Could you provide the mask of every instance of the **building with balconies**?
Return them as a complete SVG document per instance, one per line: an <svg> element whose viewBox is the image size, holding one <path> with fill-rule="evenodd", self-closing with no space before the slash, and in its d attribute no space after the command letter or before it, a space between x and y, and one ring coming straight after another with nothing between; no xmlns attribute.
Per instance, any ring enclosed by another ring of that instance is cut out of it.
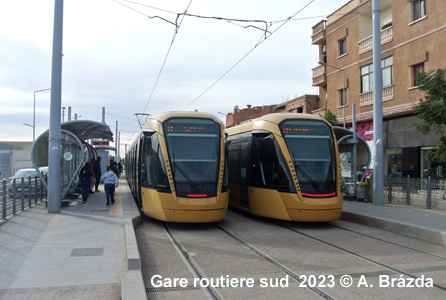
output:
<svg viewBox="0 0 446 300"><path fill-rule="evenodd" d="M446 68L446 61L444 57L446 46L446 0L410 0L402 1L380 0L381 53L383 118L383 134L385 175L402 176L408 175L420 177L427 168L434 177L445 177L446 165L425 158L425 152L430 151L440 138L434 134L424 135L415 132L415 128L412 124L419 121L413 112L413 108L424 96L417 86L416 77L419 72ZM336 117L336 122L340 125L346 122L348 128L352 125L352 103L356 106L357 133L369 142L373 153L373 93L374 89L373 78L373 37L372 0L351 0L313 27L312 44L318 46L320 63L313 69L313 86L319 87L320 108L312 113L326 114L328 108Z"/></svg>

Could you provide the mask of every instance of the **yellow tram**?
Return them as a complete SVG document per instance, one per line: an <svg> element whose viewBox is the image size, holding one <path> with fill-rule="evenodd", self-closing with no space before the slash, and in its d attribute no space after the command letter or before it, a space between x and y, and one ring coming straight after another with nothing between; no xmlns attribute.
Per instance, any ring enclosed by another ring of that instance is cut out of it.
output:
<svg viewBox="0 0 446 300"><path fill-rule="evenodd" d="M224 126L221 120L211 114L196 112L164 112L156 115L148 119L142 131L126 154L126 175L132 192L138 205L145 215L159 220L173 222L190 222L195 223L220 221L225 217L228 203L228 177L225 166L225 135Z"/></svg>
<svg viewBox="0 0 446 300"><path fill-rule="evenodd" d="M340 218L342 210L341 175L339 156L336 139L330 124L322 118L313 115L285 113L281 114L270 114L249 122L226 129L229 135L227 140L230 190L229 205L256 215L285 220L312 222L319 222L336 220Z"/></svg>

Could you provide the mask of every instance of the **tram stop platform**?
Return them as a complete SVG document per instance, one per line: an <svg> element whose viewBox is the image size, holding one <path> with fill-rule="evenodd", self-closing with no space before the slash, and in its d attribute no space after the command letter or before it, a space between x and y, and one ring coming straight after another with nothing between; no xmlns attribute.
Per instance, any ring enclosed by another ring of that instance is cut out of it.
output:
<svg viewBox="0 0 446 300"><path fill-rule="evenodd" d="M438 209L429 209L422 207L397 204L384 203L384 205L375 205L369 202L347 201L343 201L343 212L341 218L343 220L357 223L407 236L440 245L446 245L446 211Z"/></svg>
<svg viewBox="0 0 446 300"><path fill-rule="evenodd" d="M140 223L141 218L124 176L120 176L120 185L116 191L116 203L111 206L106 206L105 193L101 184L99 192L89 196L89 206L83 206L81 198L71 201L69 206L62 208L61 213L49 214L43 202L9 219L0 226L0 299L10 300L35 299L118 299L129 300L148 299L141 274L141 262L136 240L134 228ZM344 201L342 220L359 223L438 244L446 245L446 212L408 206L387 204L379 206L366 202Z"/></svg>
<svg viewBox="0 0 446 300"><path fill-rule="evenodd" d="M141 265L134 228L139 225L141 218L124 175L120 177L115 194L115 204L107 206L102 183L99 187L100 192L89 195L87 206L82 205L82 197L70 201L70 205L62 208L61 213L49 214L43 202L11 218L0 226L0 299L134 299L147 299L140 269Z"/></svg>

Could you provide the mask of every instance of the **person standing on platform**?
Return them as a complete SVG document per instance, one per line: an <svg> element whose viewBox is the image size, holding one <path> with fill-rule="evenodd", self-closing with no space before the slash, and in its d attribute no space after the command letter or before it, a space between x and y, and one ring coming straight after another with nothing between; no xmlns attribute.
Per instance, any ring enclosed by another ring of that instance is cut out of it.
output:
<svg viewBox="0 0 446 300"><path fill-rule="evenodd" d="M86 162L84 166L80 171L79 174L79 178L81 183L82 189L82 194L83 204L85 205L89 204L87 202L89 194L91 177L92 175L91 166L90 162Z"/></svg>
<svg viewBox="0 0 446 300"><path fill-rule="evenodd" d="M95 161L95 160L93 157L90 162L91 166L92 176L91 175L90 188L89 193L94 195L93 188L95 185L96 181L95 174L93 169Z"/></svg>
<svg viewBox="0 0 446 300"><path fill-rule="evenodd" d="M110 160L110 165L109 165L114 173L115 173L119 180L120 175L118 170L116 162L112 160Z"/></svg>
<svg viewBox="0 0 446 300"><path fill-rule="evenodd" d="M111 204L109 203L114 204L115 200L114 201L114 196L115 188L117 188L119 184L118 178L114 172L112 166L108 166L107 168L107 172L101 176L100 181L105 183L104 184L104 188L106 193L106 205L108 206Z"/></svg>
<svg viewBox="0 0 446 300"><path fill-rule="evenodd" d="M94 164L93 169L93 173L94 171L96 181L95 186L95 192L100 192L98 188L99 186L100 181L102 172L101 173L101 168L100 161L101 163L101 158L99 155L98 157Z"/></svg>

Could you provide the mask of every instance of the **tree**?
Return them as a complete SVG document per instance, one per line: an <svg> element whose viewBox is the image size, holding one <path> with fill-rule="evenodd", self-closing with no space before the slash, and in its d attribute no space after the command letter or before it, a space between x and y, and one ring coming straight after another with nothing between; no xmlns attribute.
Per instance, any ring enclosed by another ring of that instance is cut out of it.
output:
<svg viewBox="0 0 446 300"><path fill-rule="evenodd" d="M329 110L331 109L328 109L326 115L325 113L324 119L329 122L332 126L335 126L336 120L336 116Z"/></svg>
<svg viewBox="0 0 446 300"><path fill-rule="evenodd" d="M438 69L437 71L433 71L420 73L417 77L418 86L421 91L425 92L425 99L420 99L420 102L414 108L414 112L421 121L413 124L416 128L416 132L420 132L423 134L428 134L431 130L435 133L441 135L439 142L436 146L436 151L432 151L432 157L436 157L441 161L446 161L446 138L445 134L446 116L446 69Z"/></svg>

